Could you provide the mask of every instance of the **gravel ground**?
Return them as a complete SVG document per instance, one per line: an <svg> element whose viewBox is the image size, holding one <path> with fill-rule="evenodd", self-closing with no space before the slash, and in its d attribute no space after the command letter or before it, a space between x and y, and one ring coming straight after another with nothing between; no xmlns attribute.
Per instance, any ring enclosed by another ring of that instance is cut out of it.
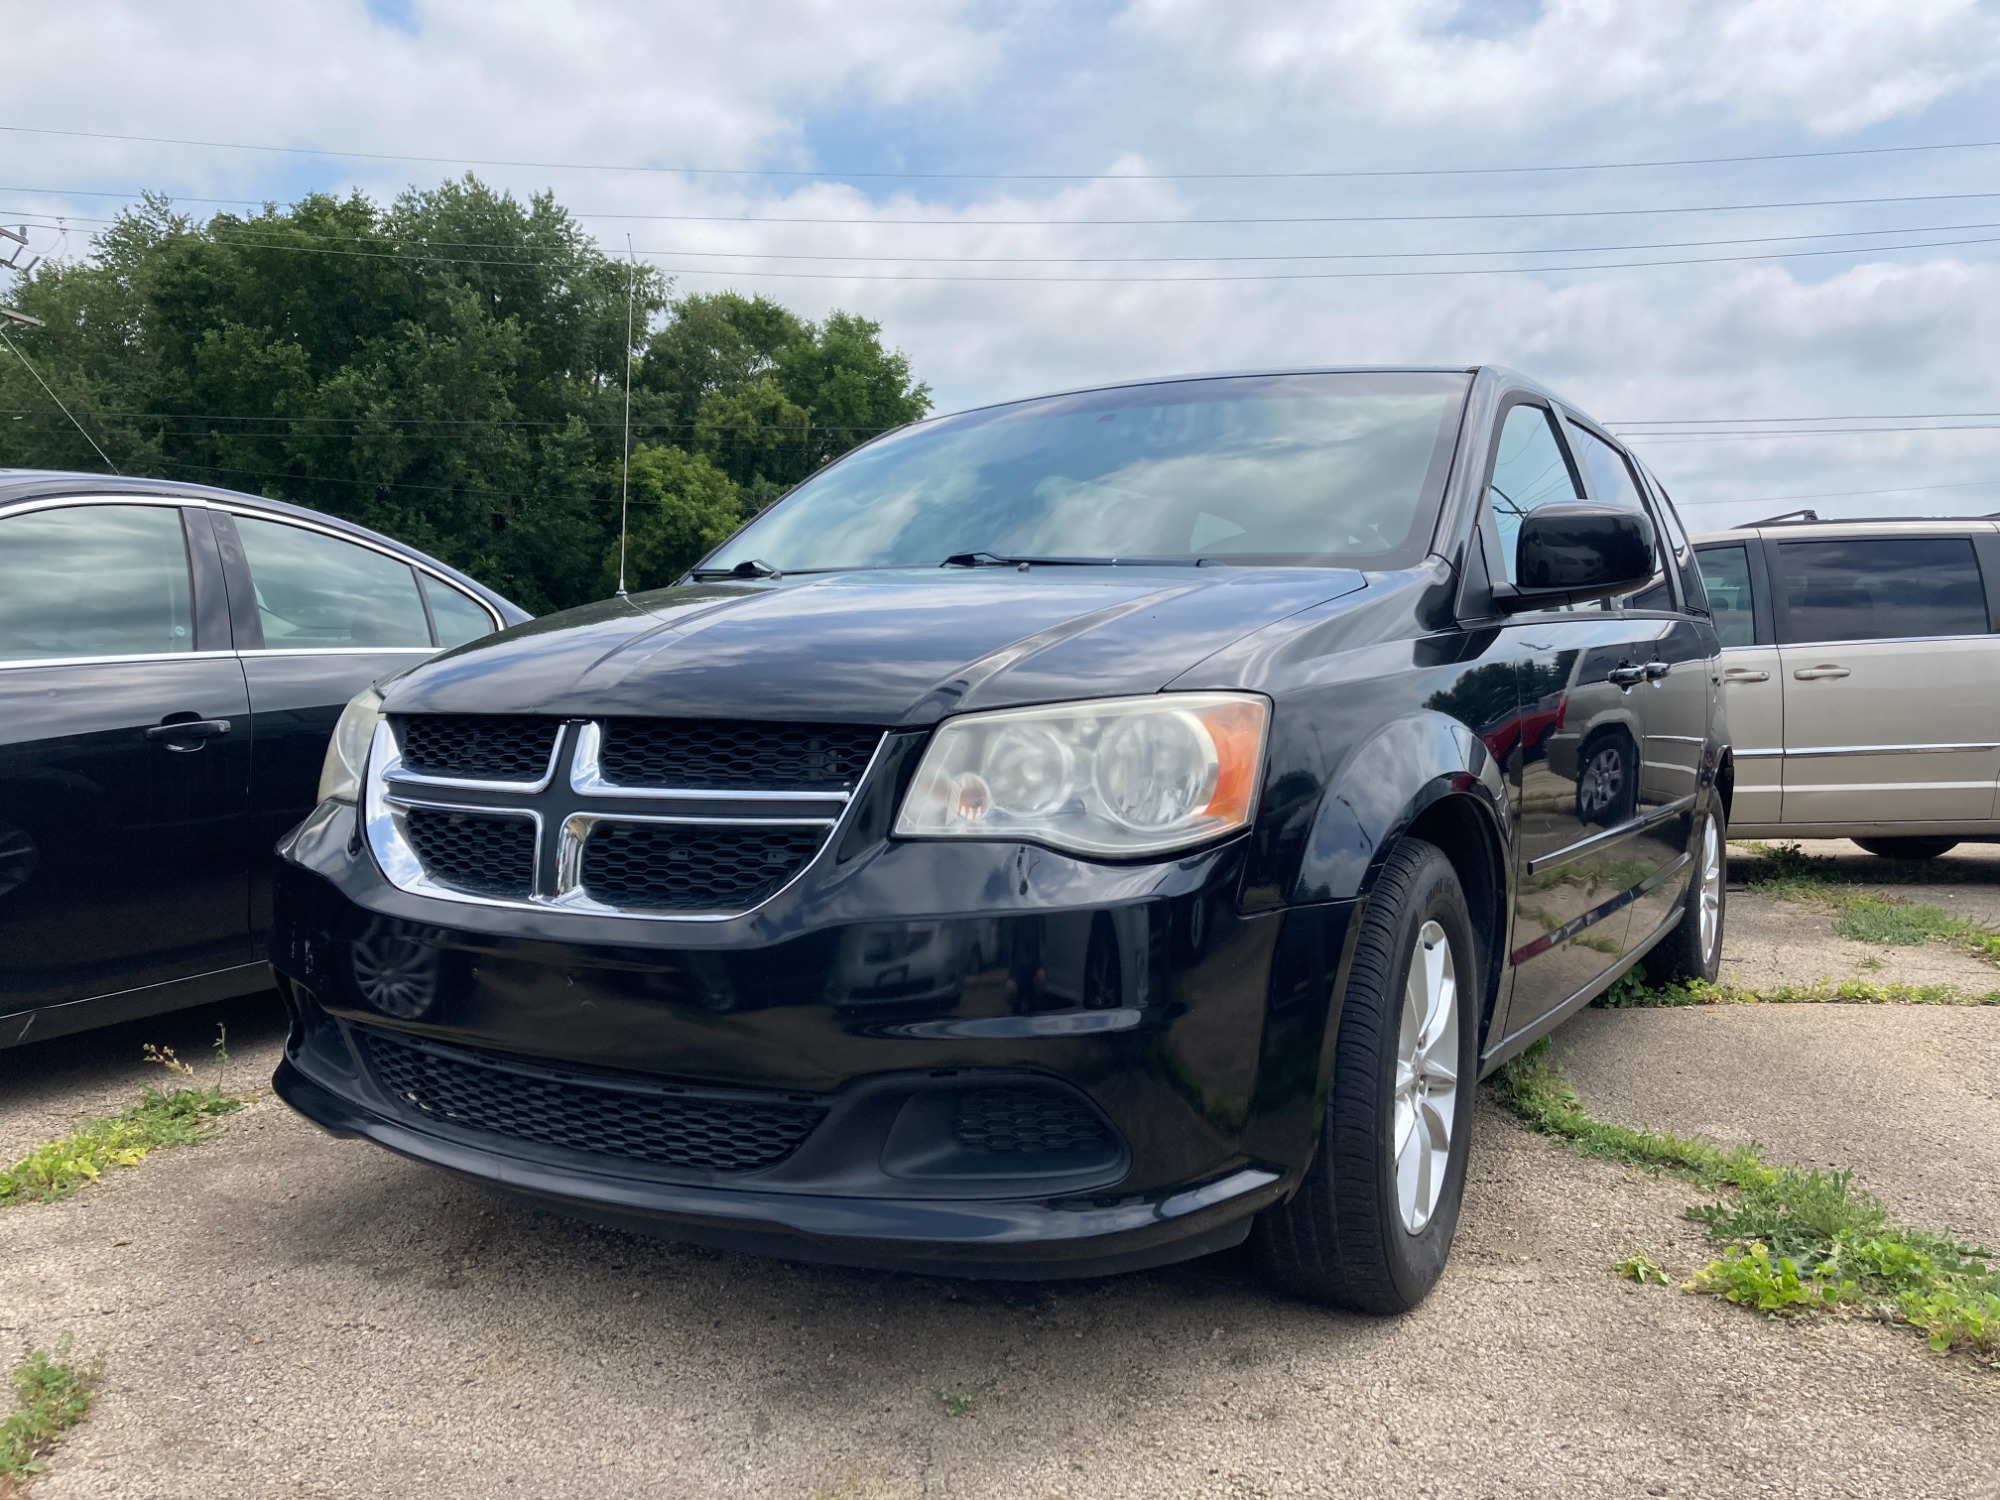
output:
<svg viewBox="0 0 2000 1500"><path fill-rule="evenodd" d="M0 1211L0 1359L69 1332L108 1363L99 1407L33 1488L34 1497L592 1496L1005 1497L1364 1495L2000 1496L2000 1378L1895 1331L1852 1322L1799 1328L1612 1274L1611 1261L1644 1247L1680 1278L1707 1259L1685 1184L1577 1158L1482 1103L1460 1238L1444 1281L1421 1309L1397 1321L1357 1319L1270 1296L1240 1255L1086 1284L978 1285L765 1261L644 1241L532 1212L368 1146L324 1138L266 1094L207 1145L161 1154L63 1203ZM1804 1007L1591 1012L1559 1033L1580 1088L1602 1116L1765 1142L1777 1157L1848 1166L1911 1220L2000 1239L2000 1010ZM225 1015L241 1076L267 1074L281 1030L262 1001L0 1054L0 1157L127 1099L145 1080L144 1039L200 1054ZM1789 946L1788 980L1813 978L1825 945L1803 921ZM940 1393L970 1398L955 1418Z"/></svg>

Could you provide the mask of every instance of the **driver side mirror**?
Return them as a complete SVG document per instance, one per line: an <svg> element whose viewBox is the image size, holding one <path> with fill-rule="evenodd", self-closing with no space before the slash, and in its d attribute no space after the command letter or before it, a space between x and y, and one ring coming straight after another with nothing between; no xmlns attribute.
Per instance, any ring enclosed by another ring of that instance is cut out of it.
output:
<svg viewBox="0 0 2000 1500"><path fill-rule="evenodd" d="M1655 533L1650 519L1640 511L1583 501L1549 503L1536 508L1523 519L1515 550L1518 585L1494 585L1494 606L1505 614L1565 604L1586 602L1636 590L1650 581L1656 572Z"/></svg>

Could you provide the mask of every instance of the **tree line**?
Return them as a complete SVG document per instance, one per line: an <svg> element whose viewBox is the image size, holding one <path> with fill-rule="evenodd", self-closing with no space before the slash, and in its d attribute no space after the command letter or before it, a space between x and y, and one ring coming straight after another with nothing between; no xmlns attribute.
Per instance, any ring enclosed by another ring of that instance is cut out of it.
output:
<svg viewBox="0 0 2000 1500"><path fill-rule="evenodd" d="M382 530L456 565L538 613L605 596L615 584L627 356L632 356L629 586L664 586L745 519L831 458L930 409L929 393L872 321L840 312L812 322L768 299L728 293L677 296L658 271L609 257L547 192L522 201L468 176L382 204L318 194L250 216L220 214L200 224L153 196L121 213L80 262L43 261L13 287L11 304L43 322L8 334L119 471L245 490L310 506ZM102 470L103 462L21 360L0 355L0 466Z"/></svg>

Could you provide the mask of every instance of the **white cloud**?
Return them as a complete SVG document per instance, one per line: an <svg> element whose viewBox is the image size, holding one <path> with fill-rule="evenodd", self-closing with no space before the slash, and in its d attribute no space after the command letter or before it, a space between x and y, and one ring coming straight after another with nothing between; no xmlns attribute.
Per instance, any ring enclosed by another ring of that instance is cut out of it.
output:
<svg viewBox="0 0 2000 1500"><path fill-rule="evenodd" d="M1219 73L1294 86L1286 101L1324 116L1415 123L1463 123L1510 135L1613 105L1715 110L1737 119L1797 121L1821 132L1843 132L1907 114L1992 76L2000 56L2000 14L1974 0L1688 0L1638 4L1609 0L1550 0L1529 23L1493 36L1464 28L1488 0L1352 0L1304 7L1291 0L1238 0L1224 7L1198 0L1134 0L1127 17L1135 29L1163 39Z"/></svg>

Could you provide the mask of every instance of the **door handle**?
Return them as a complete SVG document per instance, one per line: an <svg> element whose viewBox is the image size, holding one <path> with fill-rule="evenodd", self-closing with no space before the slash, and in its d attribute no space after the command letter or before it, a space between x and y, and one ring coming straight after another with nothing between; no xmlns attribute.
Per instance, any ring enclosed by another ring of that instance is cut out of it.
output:
<svg viewBox="0 0 2000 1500"><path fill-rule="evenodd" d="M1622 664L1607 671L1607 681L1615 686L1626 687L1634 685L1646 679L1648 670L1642 666Z"/></svg>
<svg viewBox="0 0 2000 1500"><path fill-rule="evenodd" d="M1835 665L1820 665L1814 667L1797 669L1794 673L1795 680L1806 681L1847 678L1851 674L1849 669Z"/></svg>
<svg viewBox="0 0 2000 1500"><path fill-rule="evenodd" d="M1658 660L1654 660L1647 663L1644 669L1646 678L1650 681L1659 681L1668 676L1671 670L1671 664Z"/></svg>
<svg viewBox="0 0 2000 1500"><path fill-rule="evenodd" d="M1748 683L1769 681L1769 671L1740 667L1731 667L1725 669L1722 675L1725 682L1741 682Z"/></svg>
<svg viewBox="0 0 2000 1500"><path fill-rule="evenodd" d="M199 749L204 741L230 733L231 721L227 719L192 719L161 723L145 730L145 737L150 741L165 741L169 750L189 752ZM176 743L181 741L193 741L197 743Z"/></svg>

